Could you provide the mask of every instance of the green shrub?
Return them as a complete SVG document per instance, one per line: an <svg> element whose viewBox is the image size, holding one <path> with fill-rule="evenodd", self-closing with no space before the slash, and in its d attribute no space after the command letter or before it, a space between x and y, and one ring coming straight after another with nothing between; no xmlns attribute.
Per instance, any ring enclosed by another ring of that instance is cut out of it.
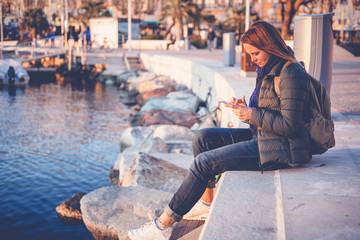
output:
<svg viewBox="0 0 360 240"><path fill-rule="evenodd" d="M141 37L143 38L141 39L146 40L163 40L163 36L161 35L145 35Z"/></svg>
<svg viewBox="0 0 360 240"><path fill-rule="evenodd" d="M191 44L197 48L200 49L206 48L207 46L207 42L205 40L201 39L201 36L199 35L192 35L190 36L191 42Z"/></svg>

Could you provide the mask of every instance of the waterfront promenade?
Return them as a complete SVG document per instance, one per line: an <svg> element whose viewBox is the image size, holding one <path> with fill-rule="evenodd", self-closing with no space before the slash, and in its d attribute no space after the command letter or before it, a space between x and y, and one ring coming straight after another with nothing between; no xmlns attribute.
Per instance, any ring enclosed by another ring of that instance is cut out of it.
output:
<svg viewBox="0 0 360 240"><path fill-rule="evenodd" d="M245 171L227 172L223 174L217 188L216 194L207 220L203 226L197 222L188 225L180 223L176 225L171 239L201 239L206 240L229 239L336 239L360 239L360 134L359 117L360 99L357 95L360 91L360 58L354 57L338 46L334 46L333 77L331 94L332 100L332 113L335 124L335 132L336 146L324 154L315 156L309 163L293 169L270 171L265 171L263 175L258 171ZM241 77L240 72L240 53L236 54L236 63L234 67L224 66L222 49L211 52L207 50L172 51L153 51L145 50L128 53L124 50L116 50L125 54L139 55L145 68L157 74L163 74L192 89L195 94L207 102L210 110L214 110L219 98L228 99L233 96L240 98L245 94L247 102L255 86L255 77ZM220 113L221 126L244 127L230 110L222 107ZM185 231L200 225L200 227L191 232Z"/></svg>
<svg viewBox="0 0 360 240"><path fill-rule="evenodd" d="M211 208L210 215L203 227L183 239L304 239L360 239L360 128L359 124L360 106L360 98L358 94L360 90L360 59L353 56L337 46L334 46L334 62L332 87L331 91L333 118L335 122L335 128L336 146L324 154L315 156L311 162L297 169L266 172L262 175L258 172L229 172L224 174L220 182L214 202ZM189 60L199 65L205 65L211 70L225 78L237 97L244 95L248 98L254 88L255 78L244 78L240 76L240 57L238 53L235 67L225 67L223 63L223 53L220 49L213 52L202 50L180 51L142 52L144 59L148 61L159 55L158 59L166 55L170 61L178 61L181 69L181 62Z"/></svg>

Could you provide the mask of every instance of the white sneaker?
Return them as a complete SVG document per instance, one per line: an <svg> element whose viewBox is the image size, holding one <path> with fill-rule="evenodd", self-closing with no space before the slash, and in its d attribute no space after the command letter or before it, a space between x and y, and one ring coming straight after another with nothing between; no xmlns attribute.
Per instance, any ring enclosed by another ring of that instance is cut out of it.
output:
<svg viewBox="0 0 360 240"><path fill-rule="evenodd" d="M200 200L199 200L188 213L184 215L182 219L187 220L206 220L207 217L210 209L210 206L209 206L205 204Z"/></svg>
<svg viewBox="0 0 360 240"><path fill-rule="evenodd" d="M170 237L172 233L172 227L168 227L168 228L164 230L160 230L157 226L155 222L155 218L149 222L145 224L141 227L136 229L132 229L128 231L128 237L132 240L168 240Z"/></svg>

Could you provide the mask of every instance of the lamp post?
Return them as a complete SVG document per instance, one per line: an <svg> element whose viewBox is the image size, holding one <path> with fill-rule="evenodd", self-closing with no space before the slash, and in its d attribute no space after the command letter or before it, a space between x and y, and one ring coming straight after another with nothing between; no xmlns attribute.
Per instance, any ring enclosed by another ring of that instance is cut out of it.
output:
<svg viewBox="0 0 360 240"><path fill-rule="evenodd" d="M2 14L2 0L0 3L0 12L1 28L1 51L0 56L1 54L1 59L2 59L3 43L3 21L2 17L3 19Z"/></svg>
<svg viewBox="0 0 360 240"><path fill-rule="evenodd" d="M246 0L246 4L245 19L245 31L247 31L250 26L250 0Z"/></svg>
<svg viewBox="0 0 360 240"><path fill-rule="evenodd" d="M128 52L131 52L131 42L132 36L131 21L131 10L132 12L131 4L131 0L128 0Z"/></svg>
<svg viewBox="0 0 360 240"><path fill-rule="evenodd" d="M341 22L340 37L340 42L342 43L344 39L344 9L341 9Z"/></svg>
<svg viewBox="0 0 360 240"><path fill-rule="evenodd" d="M68 25L68 0L65 0L65 17L64 26L65 30L64 28L64 33L65 49L67 49L67 41Z"/></svg>

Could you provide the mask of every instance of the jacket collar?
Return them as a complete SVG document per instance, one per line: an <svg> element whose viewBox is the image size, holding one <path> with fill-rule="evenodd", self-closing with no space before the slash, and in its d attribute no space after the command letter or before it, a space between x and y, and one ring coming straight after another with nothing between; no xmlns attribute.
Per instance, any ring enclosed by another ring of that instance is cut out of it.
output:
<svg viewBox="0 0 360 240"><path fill-rule="evenodd" d="M269 76L280 76L281 71L284 65L288 60L284 59L280 61L272 68L272 70L266 75Z"/></svg>

